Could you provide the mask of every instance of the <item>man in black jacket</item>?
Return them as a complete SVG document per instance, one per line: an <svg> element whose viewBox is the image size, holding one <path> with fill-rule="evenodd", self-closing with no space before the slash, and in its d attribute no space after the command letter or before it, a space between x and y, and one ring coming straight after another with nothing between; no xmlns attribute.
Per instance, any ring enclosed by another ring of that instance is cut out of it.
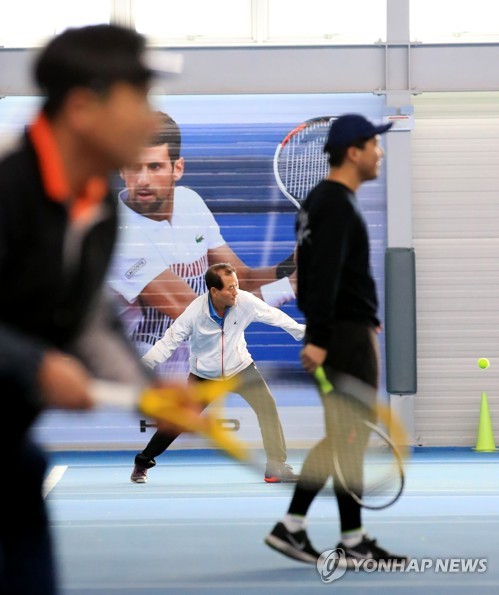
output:
<svg viewBox="0 0 499 595"><path fill-rule="evenodd" d="M384 152L380 144L380 134L386 133L392 124L376 126L362 116L348 113L333 121L324 150L329 154L330 173L309 194L298 216L297 226L298 242L298 304L306 318L305 345L301 353L302 366L311 374L322 364L331 383L333 374L350 375L377 391L379 378L379 357L376 333L380 326L377 314L378 304L375 283L371 272L369 242L367 226L358 205L355 193L362 183L378 177ZM307 456L287 514L265 539L266 543L281 553L304 562L315 564L321 555L312 547L305 530L306 515L313 501L328 480L330 465L324 465L324 460L332 460L331 446L334 422L334 398L326 394L323 399L326 424L326 438L314 447ZM368 538L362 526L360 505L334 481L334 488L340 514L341 540L337 547L344 551L344 562L349 568L354 560L368 559L405 561L406 557L391 554L377 545L376 541ZM324 471L323 477L316 481L316 468ZM306 479L314 476L313 483Z"/></svg>
<svg viewBox="0 0 499 595"><path fill-rule="evenodd" d="M101 291L114 243L116 228L116 204L106 181L111 172L134 161L155 130L156 122L148 102L148 89L153 70L147 66L143 36L121 27L103 25L67 30L49 43L39 55L35 67L35 79L46 98L40 114L30 126L20 148L0 162L0 274L4 288L0 296L0 375L4 431L0 434L3 454L14 476L3 491L3 514L0 523L0 592L52 595L57 589L47 516L41 491L46 464L42 451L30 440L29 429L44 408L87 409L92 407L91 375L145 385L151 379L113 320L108 316Z"/></svg>

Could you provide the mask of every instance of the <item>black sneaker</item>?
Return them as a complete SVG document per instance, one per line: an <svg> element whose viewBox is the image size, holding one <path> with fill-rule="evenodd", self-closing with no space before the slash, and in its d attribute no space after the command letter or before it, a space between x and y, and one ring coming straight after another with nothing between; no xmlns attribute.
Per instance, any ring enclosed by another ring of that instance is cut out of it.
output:
<svg viewBox="0 0 499 595"><path fill-rule="evenodd" d="M402 569L409 560L409 557L391 553L377 545L376 539L370 539L364 534L362 541L354 547L346 547L342 542L338 543L337 547L343 550L345 555L340 559L339 564L351 568L358 566L353 562L359 562L363 560L388 561L396 562L402 565Z"/></svg>
<svg viewBox="0 0 499 595"><path fill-rule="evenodd" d="M264 477L264 481L268 483L295 483L298 481L299 477L293 470L289 464L282 462L268 462L266 468Z"/></svg>
<svg viewBox="0 0 499 595"><path fill-rule="evenodd" d="M300 530L296 532L292 532L288 531L283 523L279 522L275 526L271 532L266 537L264 541L271 548L289 557L306 563L315 564L320 557L320 553L315 550L312 545L305 530Z"/></svg>

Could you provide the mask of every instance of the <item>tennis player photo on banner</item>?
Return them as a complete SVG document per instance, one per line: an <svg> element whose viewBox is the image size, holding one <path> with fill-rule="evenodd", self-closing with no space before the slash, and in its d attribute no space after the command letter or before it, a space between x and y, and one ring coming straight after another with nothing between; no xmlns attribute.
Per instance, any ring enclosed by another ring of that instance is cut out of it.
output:
<svg viewBox="0 0 499 595"><path fill-rule="evenodd" d="M252 293L272 307L277 307L299 322L303 322L303 314L296 308L295 221L297 204L327 170L327 158L322 149L327 127L336 114L346 108L330 95L289 98L258 96L237 98L237 114L232 106L234 99L220 96L204 101L184 97L156 98L156 105L164 120L164 131L144 152L135 167L122 170L116 178L121 225L115 256L110 270L109 285L118 302L122 320L141 356L156 343L191 302L206 291L203 276L209 266L217 262L230 262L237 270L240 289ZM299 346L290 336L255 322L244 333L248 347L264 378L270 377L284 430L290 444L301 444L315 434L320 418L318 397L306 398L299 384L312 387L298 364ZM170 378L188 379L189 348L186 340L155 371ZM259 441L256 422L238 400L228 399L233 415L240 423L239 435L246 436L255 425L251 440ZM295 182L303 189L293 203L282 190L286 181L283 162L287 159L289 170L302 172ZM367 190L366 195L381 195L382 187ZM351 105L366 100L354 97L344 104ZM316 174L305 181L302 175L311 169ZM186 437L181 437L178 446L192 441ZM281 115L279 105L284 100L287 107ZM142 426L147 437L147 419ZM281 171L282 183L274 174ZM328 116L316 118L317 112Z"/></svg>

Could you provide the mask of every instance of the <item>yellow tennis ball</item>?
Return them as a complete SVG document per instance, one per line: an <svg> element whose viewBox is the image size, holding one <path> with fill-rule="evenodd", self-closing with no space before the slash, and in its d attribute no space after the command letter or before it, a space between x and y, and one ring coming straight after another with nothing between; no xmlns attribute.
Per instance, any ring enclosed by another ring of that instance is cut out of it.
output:
<svg viewBox="0 0 499 595"><path fill-rule="evenodd" d="M483 369L487 369L489 367L490 363L488 359L486 358L481 358L478 360L478 364L479 368Z"/></svg>

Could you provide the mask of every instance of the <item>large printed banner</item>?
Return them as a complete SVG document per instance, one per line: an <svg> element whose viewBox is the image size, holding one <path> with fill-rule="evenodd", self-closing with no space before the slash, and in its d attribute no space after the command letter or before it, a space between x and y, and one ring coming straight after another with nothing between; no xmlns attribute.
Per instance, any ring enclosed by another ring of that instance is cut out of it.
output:
<svg viewBox="0 0 499 595"><path fill-rule="evenodd" d="M273 157L280 142L294 128L306 119L327 115L334 116L350 111L361 112L376 120L381 118L382 101L374 96L292 95L247 95L243 96L155 97L154 102L157 109L173 118L180 128L182 140L180 156L184 161L182 172L176 172L172 225L154 220L154 213L138 214L126 206L127 196L157 186L159 177L146 170L141 179L131 175L116 179L123 219L116 259L110 275L110 284L121 299L123 318L141 354L161 337L174 320L166 307L163 316L149 307L142 289L165 269L171 270L198 294L204 292L203 275L208 265L213 264L221 252L233 265L236 257L252 270L277 264L293 253L295 242L294 225L297 209L277 187L273 169ZM280 329L256 324L247 330L248 346L255 359L280 369L298 366L299 344ZM382 270L379 266L384 247L385 213L384 184L382 180L366 187L359 199L366 204L374 248L375 274L381 282ZM293 318L303 321L292 292L288 292L280 307ZM183 355L177 352L163 372L169 376L181 371L188 354L185 347Z"/></svg>
<svg viewBox="0 0 499 595"><path fill-rule="evenodd" d="M141 293L148 282L166 270L175 271L198 295L205 291L203 276L214 255L223 246L222 254L233 254L250 269L275 265L290 255L295 247L294 227L296 208L279 190L273 173L273 159L278 143L296 126L309 118L358 112L375 121L381 120L384 106L383 97L363 94L152 96L155 109L171 116L180 128L183 170L174 182L175 230L158 228L168 226L131 211L122 200L127 195L126 178L117 172L113 182L120 201L121 231L109 280L110 289L120 307L121 316L131 338L143 354L166 330L176 317L157 313L141 300ZM279 407L290 407L298 420L301 408L318 404L300 384L299 343L281 329L261 324L252 324L246 331L247 347L262 371L293 372L292 376L299 384L274 391ZM49 444L88 443L110 440L115 444L145 441L129 417L116 415L111 431L108 417L105 424L98 413L86 417L82 426L81 417L55 412L44 415L37 428L42 441ZM383 262L386 243L386 184L384 174L379 179L362 186L358 197L368 223L372 250L372 265L378 288L381 320L383 317ZM0 101L0 150L22 131L38 109L39 98L7 98ZM188 350L186 346L177 351L163 372L168 374L186 373ZM290 293L279 307L297 321L304 321ZM381 353L385 352L381 333Z"/></svg>

